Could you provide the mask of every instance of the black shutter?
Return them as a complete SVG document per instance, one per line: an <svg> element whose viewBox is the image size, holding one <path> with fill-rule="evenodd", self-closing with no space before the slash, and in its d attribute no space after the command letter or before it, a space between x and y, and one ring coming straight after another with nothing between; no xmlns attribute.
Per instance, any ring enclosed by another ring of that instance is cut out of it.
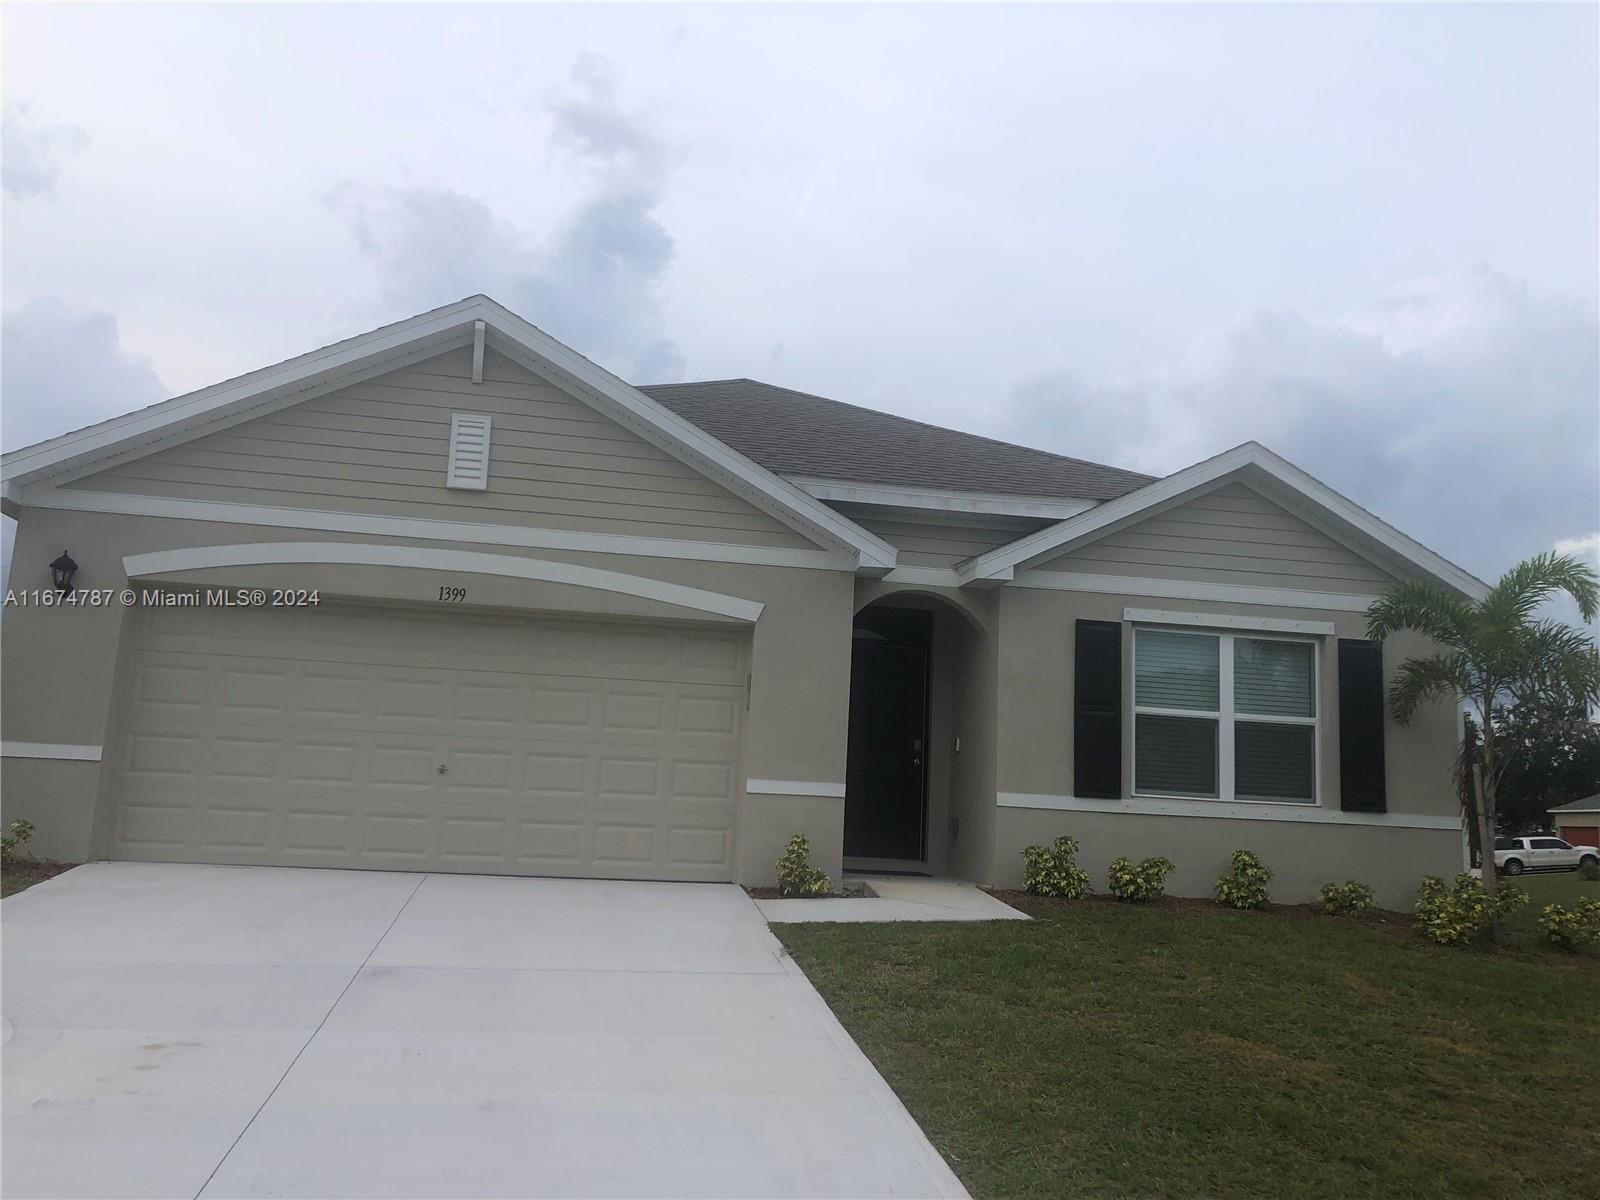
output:
<svg viewBox="0 0 1600 1200"><path fill-rule="evenodd" d="M1370 641L1340 639L1338 645L1339 723L1338 732L1341 806L1344 811L1386 812L1384 737L1384 693L1381 645Z"/></svg>
<svg viewBox="0 0 1600 1200"><path fill-rule="evenodd" d="M1122 683L1121 628L1120 623L1077 619L1075 643L1074 706L1074 794L1079 797L1117 799L1122 797L1121 708Z"/></svg>

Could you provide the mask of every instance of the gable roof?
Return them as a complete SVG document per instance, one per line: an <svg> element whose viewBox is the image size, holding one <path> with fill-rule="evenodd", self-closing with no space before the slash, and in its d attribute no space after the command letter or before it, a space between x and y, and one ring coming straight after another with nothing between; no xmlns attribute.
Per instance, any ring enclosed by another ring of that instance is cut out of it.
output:
<svg viewBox="0 0 1600 1200"><path fill-rule="evenodd" d="M183 442L465 345L486 345L590 404L597 410L752 503L813 538L854 555L859 569L880 574L894 567L897 553L892 545L559 342L486 296L477 295L233 379L0 456L0 472L7 506L17 503L22 490Z"/></svg>
<svg viewBox="0 0 1600 1200"><path fill-rule="evenodd" d="M1095 501L1110 500L1153 482L1155 477L945 428L753 380L743 379L641 386L639 390L768 469L781 475L881 485Z"/></svg>
<svg viewBox="0 0 1600 1200"><path fill-rule="evenodd" d="M1550 813L1600 813L1600 793L1586 798L1573 801L1547 810Z"/></svg>
<svg viewBox="0 0 1600 1200"><path fill-rule="evenodd" d="M963 585L1005 582L1014 577L1015 569L1053 553L1063 552L1148 516L1159 507L1178 502L1200 491L1234 478L1254 486L1353 546L1362 548L1378 560L1426 574L1471 598L1482 598L1488 585L1377 517L1260 444L1249 442L957 565L957 574Z"/></svg>

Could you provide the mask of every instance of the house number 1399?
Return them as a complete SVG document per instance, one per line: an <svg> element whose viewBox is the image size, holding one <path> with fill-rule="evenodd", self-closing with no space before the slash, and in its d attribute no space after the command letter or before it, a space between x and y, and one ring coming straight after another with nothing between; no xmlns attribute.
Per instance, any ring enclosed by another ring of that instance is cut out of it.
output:
<svg viewBox="0 0 1600 1200"><path fill-rule="evenodd" d="M440 586L438 599L442 602L463 602L467 597L467 589L459 586Z"/></svg>

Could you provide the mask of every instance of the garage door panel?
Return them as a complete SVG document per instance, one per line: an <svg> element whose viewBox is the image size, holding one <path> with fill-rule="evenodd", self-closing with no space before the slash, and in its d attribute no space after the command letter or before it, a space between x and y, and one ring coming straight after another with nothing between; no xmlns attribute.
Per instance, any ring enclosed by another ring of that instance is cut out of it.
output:
<svg viewBox="0 0 1600 1200"><path fill-rule="evenodd" d="M745 637L734 631L486 617L375 608L310 610L144 610L136 617L115 853L130 858L690 879L731 878L739 732L743 713Z"/></svg>
<svg viewBox="0 0 1600 1200"><path fill-rule="evenodd" d="M135 701L148 708L202 709L206 704L210 693L209 671L205 666L153 662L142 660L134 666L133 691Z"/></svg>
<svg viewBox="0 0 1600 1200"><path fill-rule="evenodd" d="M356 818L354 814L316 809L291 808L285 811L282 847L286 854L298 856L330 856L347 858L352 855Z"/></svg>
<svg viewBox="0 0 1600 1200"><path fill-rule="evenodd" d="M285 755L284 739L246 736L232 736L224 734L213 738L210 744L210 775L212 779L233 782L262 782L279 785L284 767L299 769L298 755L291 757Z"/></svg>
<svg viewBox="0 0 1600 1200"><path fill-rule="evenodd" d="M270 851L282 845L282 812L272 807L244 807L212 805L202 809L199 825L199 847L206 851L240 851L253 852Z"/></svg>
<svg viewBox="0 0 1600 1200"><path fill-rule="evenodd" d="M181 847L193 833L195 824L195 810L193 805L171 797L159 801L132 797L120 807L116 818L117 836L121 846L160 848Z"/></svg>
<svg viewBox="0 0 1600 1200"><path fill-rule="evenodd" d="M679 827L668 831L668 859L673 865L691 868L697 866L721 868L731 861L731 835L727 830L719 828L696 829Z"/></svg>

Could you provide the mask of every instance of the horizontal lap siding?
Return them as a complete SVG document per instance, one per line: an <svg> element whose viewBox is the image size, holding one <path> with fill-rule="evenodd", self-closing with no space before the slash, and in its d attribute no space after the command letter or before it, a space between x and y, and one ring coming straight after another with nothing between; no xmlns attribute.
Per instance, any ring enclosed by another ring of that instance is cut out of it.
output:
<svg viewBox="0 0 1600 1200"><path fill-rule="evenodd" d="M835 505L848 517L894 545L899 552L898 561L903 566L949 567L958 562L1007 544L1052 522L1044 520L996 517L973 522L965 520L922 520L906 518L848 504Z"/></svg>
<svg viewBox="0 0 1600 1200"><path fill-rule="evenodd" d="M1297 517L1241 485L1233 484L1185 503L1039 565L1044 570L1364 594L1379 592L1394 580L1390 575Z"/></svg>
<svg viewBox="0 0 1600 1200"><path fill-rule="evenodd" d="M470 383L470 353L464 349L107 470L72 485L84 489L257 505L298 507L794 548L812 547L801 535L594 410L499 356L489 354L482 385ZM458 411L489 415L493 420L490 485L484 493L444 488L451 416Z"/></svg>

